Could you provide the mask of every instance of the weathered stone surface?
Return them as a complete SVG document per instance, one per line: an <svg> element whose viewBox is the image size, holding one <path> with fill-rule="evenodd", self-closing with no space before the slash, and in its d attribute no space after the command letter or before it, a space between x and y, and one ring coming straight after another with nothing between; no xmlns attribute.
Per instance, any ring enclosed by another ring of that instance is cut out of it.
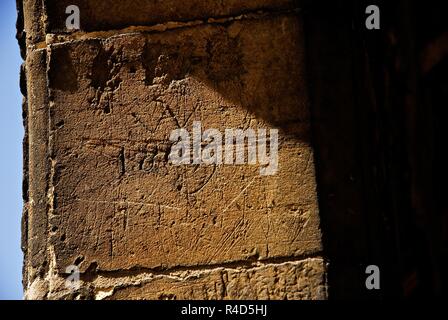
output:
<svg viewBox="0 0 448 320"><path fill-rule="evenodd" d="M24 282L27 299L131 298L136 299L309 299L326 298L325 263L318 256L322 251L317 202L313 151L310 145L309 104L305 76L302 22L293 0L207 1L81 1L76 2L19 0L19 38L26 57L26 85L22 89L28 105L25 114L27 133L25 144L24 229L23 246L25 253ZM216 129L224 135L226 129L261 130L279 129L278 169L271 175L262 175L260 163L235 165L173 164L168 159L174 143L169 138L174 129L184 128L191 133L198 120L202 130ZM77 4L81 11L81 32L65 31L65 6ZM65 284L66 268L71 265L80 266L82 288L74 291Z"/></svg>
<svg viewBox="0 0 448 320"><path fill-rule="evenodd" d="M309 259L299 262L292 262L275 265L268 265L251 268L239 268L235 269L221 268L200 272L192 272L183 274L167 276L155 276L138 284L124 287L116 286L114 291L107 294L106 299L157 299L161 300L172 299L182 300L186 299L207 300L289 300L310 299L317 300L326 298L326 285L324 277L325 271L325 265L322 259ZM100 292L107 292L107 290L96 289Z"/></svg>
<svg viewBox="0 0 448 320"><path fill-rule="evenodd" d="M39 42L44 40L45 36L45 32L44 21L45 12L42 0L17 0L19 13L19 20L23 15L23 26L21 22L23 30L18 30L18 36L23 39L18 39L22 46L25 40L27 44L31 44Z"/></svg>
<svg viewBox="0 0 448 320"><path fill-rule="evenodd" d="M27 55L26 67L27 85L27 116L26 121L27 133L27 142L24 149L28 176L27 186L26 207L26 214L23 227L24 241L23 245L25 256L27 262L24 267L27 278L25 282L32 280L37 277L44 277L48 267L46 249L47 251L47 229L48 225L47 216L47 190L49 170L48 155L48 121L49 117L48 110L47 84L46 77L46 50L35 50Z"/></svg>
<svg viewBox="0 0 448 320"><path fill-rule="evenodd" d="M51 111L52 207L50 211L51 244L54 248L59 271L68 265L81 262L82 271L95 264L99 270L117 270L138 267L154 268L161 267L207 265L250 259L263 259L311 254L321 251L312 151L309 145L308 103L303 68L303 41L300 21L292 15L234 22L227 25L207 25L155 34L137 34L50 45L48 73ZM275 176L260 176L258 165L174 166L166 161L172 144L168 139L172 130L181 127L191 131L193 121L201 121L203 129L215 128L223 132L227 128L280 128L279 170Z"/></svg>
<svg viewBox="0 0 448 320"><path fill-rule="evenodd" d="M236 16L244 13L262 10L287 10L297 6L297 1L291 0L248 0L244 1L234 0L217 1L213 0L191 0L187 1L175 0L158 1L154 0L144 0L124 1L104 0L100 1L82 0L73 1L69 0L46 0L45 3L48 27L48 32L54 33L67 32L65 22L68 15L65 12L67 6L75 4L79 7L81 14L81 31L92 31L120 29L130 26L144 26L171 21L179 22L200 19L216 18L230 16Z"/></svg>

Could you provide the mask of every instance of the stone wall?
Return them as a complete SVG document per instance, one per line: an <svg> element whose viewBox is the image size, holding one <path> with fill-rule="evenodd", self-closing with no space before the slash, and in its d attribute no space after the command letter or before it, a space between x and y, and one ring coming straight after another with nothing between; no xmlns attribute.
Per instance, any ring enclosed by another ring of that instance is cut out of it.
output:
<svg viewBox="0 0 448 320"><path fill-rule="evenodd" d="M24 95L25 153L23 236L25 296L29 299L99 298L119 299L326 299L326 263L323 257L316 186L314 158L310 135L310 110L305 63L306 54L302 12L296 2L288 0L214 1L147 0L129 1L77 1L19 0L18 37L25 62L22 71L22 91ZM261 164L173 165L168 158L173 145L169 135L179 127L190 131L198 120L204 130L253 129L255 133L278 128L278 170L272 175L260 175ZM66 6L76 3L80 10L81 30L70 31L65 28ZM67 285L68 267L80 268L80 287L75 290Z"/></svg>

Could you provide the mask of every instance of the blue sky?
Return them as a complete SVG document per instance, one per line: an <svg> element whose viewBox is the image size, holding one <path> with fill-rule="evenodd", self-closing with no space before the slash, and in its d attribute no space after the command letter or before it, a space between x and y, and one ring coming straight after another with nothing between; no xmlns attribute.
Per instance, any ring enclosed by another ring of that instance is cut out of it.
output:
<svg viewBox="0 0 448 320"><path fill-rule="evenodd" d="M15 31L16 9L15 0L0 0L0 7L0 117L0 144L1 148L0 155L0 299L22 299L21 273L22 269L22 253L20 247L20 226L22 207L21 185L22 175L22 142L24 131L22 126L21 111L21 104L22 98L19 88L19 69L22 62L17 42L15 38Z"/></svg>

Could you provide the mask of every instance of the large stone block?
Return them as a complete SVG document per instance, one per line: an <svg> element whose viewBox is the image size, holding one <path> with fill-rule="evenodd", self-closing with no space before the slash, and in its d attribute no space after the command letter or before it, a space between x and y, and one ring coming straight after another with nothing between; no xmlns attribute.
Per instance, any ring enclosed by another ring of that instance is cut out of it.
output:
<svg viewBox="0 0 448 320"><path fill-rule="evenodd" d="M92 266L102 270L116 270L137 268L168 268L178 266L213 265L226 262L300 256L320 252L321 246L312 150L310 146L308 101L304 69L303 35L300 19L291 14L244 20L223 24L206 24L159 33L139 33L115 36L110 38L56 43L49 46L48 61L48 79L50 103L50 143L51 173L49 189L50 244L53 248L57 267L62 273L68 265L79 264L82 271ZM168 156L173 144L169 139L171 131L182 127L190 131L194 121L201 121L203 130L214 128L223 133L226 128L279 129L279 172L271 176L260 175L260 165L174 165L169 163Z"/></svg>
<svg viewBox="0 0 448 320"><path fill-rule="evenodd" d="M48 130L49 118L46 73L46 50L34 50L27 55L26 65L27 89L26 120L25 124L27 135L26 143L24 149L27 180L24 185L25 193L25 213L23 221L23 247L26 260L25 267L25 282L45 274L48 268L46 251L47 247L48 226L47 211L47 190L49 174L48 147L49 134Z"/></svg>

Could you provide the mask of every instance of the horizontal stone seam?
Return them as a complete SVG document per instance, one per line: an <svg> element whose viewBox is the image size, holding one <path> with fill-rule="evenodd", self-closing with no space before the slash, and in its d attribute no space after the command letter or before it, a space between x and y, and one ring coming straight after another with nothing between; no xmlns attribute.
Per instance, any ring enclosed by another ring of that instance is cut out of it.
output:
<svg viewBox="0 0 448 320"><path fill-rule="evenodd" d="M310 259L325 259L322 251L298 256L279 257L264 259L262 260L250 259L243 261L226 262L222 263L210 264L191 266L180 266L169 268L163 270L156 268L148 268L138 267L122 270L112 270L108 271L104 270L99 270L87 271L80 274L81 280L93 282L97 277L109 278L132 277L144 274L150 274L154 276L172 275L176 273L195 272L202 272L200 271L208 272L212 270L225 269L231 269L235 270L240 269L250 269L263 267L271 265L279 265L287 263L298 263Z"/></svg>
<svg viewBox="0 0 448 320"><path fill-rule="evenodd" d="M256 12L248 13L236 16L218 17L212 17L204 19L198 19L184 22L178 21L169 21L164 23L147 26L142 26L136 25L125 27L127 28L102 31L94 31L88 32L78 31L76 32L63 34L59 33L47 33L45 41L40 42L28 45L27 50L36 50L43 49L50 45L57 44L63 44L78 41L96 39L107 39L119 36L137 34L158 34L169 31L187 29L200 26L213 25L221 26L235 21L260 20L269 17L296 14L300 13L300 9L290 9L286 10L267 11L257 10Z"/></svg>
<svg viewBox="0 0 448 320"><path fill-rule="evenodd" d="M112 294L124 289L145 285L157 280L163 279L167 279L179 282L183 282L209 275L215 272L233 272L258 271L268 267L294 266L298 266L303 263L315 261L322 263L324 269L326 269L326 260L321 256L315 256L298 260L275 263L265 263L246 268L236 267L218 267L200 270L194 270L182 272L174 272L166 274L143 273L141 274L130 276L115 277L109 278L104 276L100 276L92 281L85 281L85 284L91 284L95 291L95 297L99 293L105 290L110 290ZM322 283L326 283L324 279Z"/></svg>
<svg viewBox="0 0 448 320"><path fill-rule="evenodd" d="M292 261L264 263L247 268L235 267L218 267L199 270L180 271L163 274L157 274L149 272L144 272L139 274L129 275L123 275L119 277L108 277L101 274L93 279L80 278L81 283L79 289L75 292L64 286L65 281L62 277L55 274L47 280L54 282L54 290L47 295L45 299L64 299L79 294L89 292L88 297L96 299L102 299L114 294L118 291L132 287L136 287L148 284L154 281L161 280L171 280L177 282L185 282L191 280L199 279L218 272L236 272L259 271L265 268L271 267L276 268L284 266L294 267L298 267L309 262L316 262L322 265L322 269L327 269L328 264L325 258L321 256L315 256ZM326 286L325 274L321 285Z"/></svg>
<svg viewBox="0 0 448 320"><path fill-rule="evenodd" d="M121 290L132 287L136 287L151 283L151 282L162 279L167 279L179 282L185 282L194 279L198 279L204 276L206 276L215 272L227 272L231 271L235 272L254 271L259 271L266 267L297 266L303 263L315 260L322 263L323 266L326 270L326 260L322 257L315 257L292 261L288 261L280 263L268 263L248 268L218 267L214 268L188 272L183 272L167 274L154 274L146 273L139 275L117 278L112 278L100 277L91 283L96 291L95 297L100 292L106 289L111 291L111 294L114 294Z"/></svg>

